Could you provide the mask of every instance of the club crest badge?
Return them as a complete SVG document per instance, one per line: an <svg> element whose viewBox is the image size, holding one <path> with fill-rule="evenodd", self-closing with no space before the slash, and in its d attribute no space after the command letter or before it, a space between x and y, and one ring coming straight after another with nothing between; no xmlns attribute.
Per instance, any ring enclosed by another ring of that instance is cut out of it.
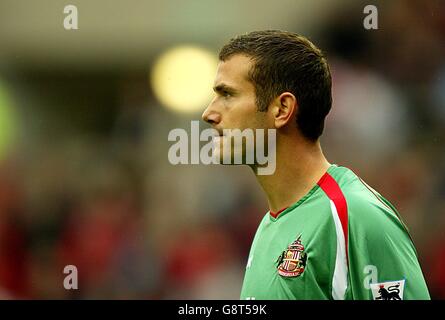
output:
<svg viewBox="0 0 445 320"><path fill-rule="evenodd" d="M405 283L405 280L396 281L377 283L371 283L370 286L374 300L403 300L403 295Z"/></svg>
<svg viewBox="0 0 445 320"><path fill-rule="evenodd" d="M304 247L301 241L301 234L297 239L288 246L287 250L283 251L281 255L277 258L277 266L278 272L281 276L286 277L297 277L301 275L305 270L307 257L304 251Z"/></svg>

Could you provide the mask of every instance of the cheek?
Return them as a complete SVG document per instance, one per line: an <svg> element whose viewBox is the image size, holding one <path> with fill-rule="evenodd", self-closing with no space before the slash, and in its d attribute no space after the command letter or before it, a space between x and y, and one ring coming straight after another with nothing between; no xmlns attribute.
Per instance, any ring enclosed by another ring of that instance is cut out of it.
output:
<svg viewBox="0 0 445 320"><path fill-rule="evenodd" d="M245 99L240 99L233 104L233 120L237 123L244 128L256 127L257 123L257 108L254 99L243 98Z"/></svg>
<svg viewBox="0 0 445 320"><path fill-rule="evenodd" d="M252 122L252 126L259 129L265 129L270 128L268 120L267 113L265 112L258 111L255 109L254 113L253 111Z"/></svg>

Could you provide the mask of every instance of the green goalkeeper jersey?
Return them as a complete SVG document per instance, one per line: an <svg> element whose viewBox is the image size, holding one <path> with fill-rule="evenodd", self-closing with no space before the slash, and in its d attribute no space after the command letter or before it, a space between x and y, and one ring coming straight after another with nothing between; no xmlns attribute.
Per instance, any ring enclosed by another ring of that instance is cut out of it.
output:
<svg viewBox="0 0 445 320"><path fill-rule="evenodd" d="M247 263L241 295L241 299L365 299L385 300L426 299L430 298L413 243L407 230L396 210L390 203L347 168L331 164L328 170L314 187L301 199L289 207L277 213L268 212L262 220L255 235Z"/></svg>

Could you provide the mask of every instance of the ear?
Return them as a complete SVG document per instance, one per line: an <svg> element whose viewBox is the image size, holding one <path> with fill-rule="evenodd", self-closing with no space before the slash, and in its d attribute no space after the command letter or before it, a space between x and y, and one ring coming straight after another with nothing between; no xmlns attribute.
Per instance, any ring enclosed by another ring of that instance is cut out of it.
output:
<svg viewBox="0 0 445 320"><path fill-rule="evenodd" d="M284 92L278 97L273 101L272 108L272 113L274 120L275 128L279 129L287 125L288 123L293 122L294 116L298 107L296 97L292 93L288 92Z"/></svg>

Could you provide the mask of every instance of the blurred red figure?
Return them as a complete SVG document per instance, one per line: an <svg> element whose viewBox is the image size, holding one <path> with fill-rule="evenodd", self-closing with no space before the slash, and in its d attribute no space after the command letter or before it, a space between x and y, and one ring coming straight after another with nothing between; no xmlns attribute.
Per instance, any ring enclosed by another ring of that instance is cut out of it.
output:
<svg viewBox="0 0 445 320"><path fill-rule="evenodd" d="M66 265L74 265L78 268L79 284L79 289L82 296L91 295L95 296L96 292L102 291L109 282L113 275L113 268L117 251L131 234L137 221L133 204L131 198L120 194L104 194L86 201L79 209L74 211L63 232L60 246L58 251L60 270Z"/></svg>
<svg viewBox="0 0 445 320"><path fill-rule="evenodd" d="M18 171L10 168L10 164L3 164L0 168L0 298L29 298L29 284L28 263L26 237L26 232L23 221L23 210L21 206L23 202L21 189L18 177L13 173Z"/></svg>

